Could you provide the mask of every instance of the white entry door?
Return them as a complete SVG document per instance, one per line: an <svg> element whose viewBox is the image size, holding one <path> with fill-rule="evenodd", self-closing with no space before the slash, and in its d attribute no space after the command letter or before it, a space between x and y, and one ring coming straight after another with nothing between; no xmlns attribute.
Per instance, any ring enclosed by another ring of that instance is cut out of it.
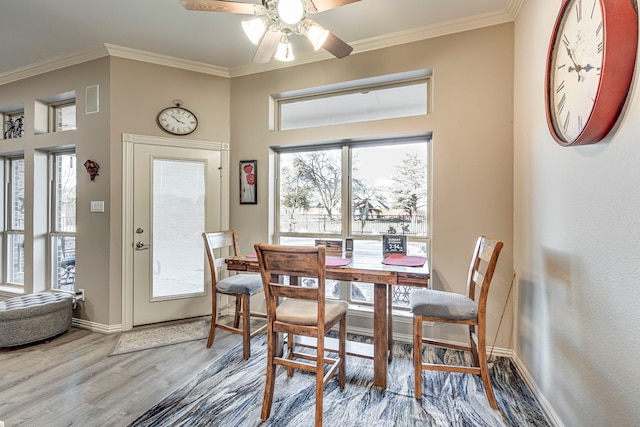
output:
<svg viewBox="0 0 640 427"><path fill-rule="evenodd" d="M132 216L130 232L133 258L132 267L133 326L205 315L211 312L211 292L205 285L205 255L201 233L206 230L219 230L221 226L221 196L221 151L145 144L133 144L133 157Z"/></svg>

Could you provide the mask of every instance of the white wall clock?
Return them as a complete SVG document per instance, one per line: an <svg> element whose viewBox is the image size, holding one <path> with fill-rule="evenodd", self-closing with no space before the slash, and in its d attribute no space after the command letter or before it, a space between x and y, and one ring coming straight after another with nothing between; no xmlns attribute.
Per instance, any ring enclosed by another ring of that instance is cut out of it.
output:
<svg viewBox="0 0 640 427"><path fill-rule="evenodd" d="M157 116L157 124L165 131L174 135L187 135L195 131L198 125L198 120L194 113L182 107L181 108L182 102L178 100L174 101L175 106L163 109Z"/></svg>
<svg viewBox="0 0 640 427"><path fill-rule="evenodd" d="M638 41L638 16L636 0L563 0L554 28L548 53L546 75L546 109L548 126L554 139L563 146L595 143L603 139L611 130L615 124L629 92L635 66Z"/></svg>

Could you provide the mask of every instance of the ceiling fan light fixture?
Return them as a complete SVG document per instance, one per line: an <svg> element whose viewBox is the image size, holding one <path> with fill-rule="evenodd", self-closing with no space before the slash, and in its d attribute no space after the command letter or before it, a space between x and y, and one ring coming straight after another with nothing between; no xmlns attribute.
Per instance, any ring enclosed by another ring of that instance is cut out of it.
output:
<svg viewBox="0 0 640 427"><path fill-rule="evenodd" d="M242 22L242 26L244 31L246 35L249 39L254 45L258 45L263 36L266 31L267 27L265 22L263 18L256 18L251 20Z"/></svg>
<svg viewBox="0 0 640 427"><path fill-rule="evenodd" d="M292 47L287 37L283 36L277 48L274 58L280 61L285 62L292 62L295 58L293 54Z"/></svg>
<svg viewBox="0 0 640 427"><path fill-rule="evenodd" d="M281 20L285 23L292 26L298 24L304 17L306 12L302 0L279 0L277 6L277 13Z"/></svg>
<svg viewBox="0 0 640 427"><path fill-rule="evenodd" d="M323 46L329 35L329 31L317 25L311 25L306 32L306 35L312 44L315 51L319 50Z"/></svg>

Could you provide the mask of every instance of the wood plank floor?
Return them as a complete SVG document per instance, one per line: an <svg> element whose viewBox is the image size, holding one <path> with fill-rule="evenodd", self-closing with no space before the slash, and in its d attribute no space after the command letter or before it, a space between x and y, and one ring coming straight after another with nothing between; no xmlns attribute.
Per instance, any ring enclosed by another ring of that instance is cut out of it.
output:
<svg viewBox="0 0 640 427"><path fill-rule="evenodd" d="M12 350L0 350L0 420L8 427L23 426L34 427L83 426L125 426L163 398L179 387L234 346L241 343L241 336L218 330L212 348L206 349L206 339L108 357L119 334L106 335L72 327L68 332L48 342Z"/></svg>

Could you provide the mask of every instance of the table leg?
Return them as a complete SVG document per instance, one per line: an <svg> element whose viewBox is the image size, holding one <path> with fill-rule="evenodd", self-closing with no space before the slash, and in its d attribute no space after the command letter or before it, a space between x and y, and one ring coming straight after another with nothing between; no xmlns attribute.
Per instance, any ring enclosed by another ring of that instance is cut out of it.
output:
<svg viewBox="0 0 640 427"><path fill-rule="evenodd" d="M392 350L393 346L393 292L390 284L387 288L387 307L388 311L387 318L387 338L388 358L388 362L391 362L393 358Z"/></svg>
<svg viewBox="0 0 640 427"><path fill-rule="evenodd" d="M379 387L386 388L387 383L388 343L388 336L387 332L388 324L388 310L387 306L388 296L388 285L375 283L374 286L374 385Z"/></svg>

